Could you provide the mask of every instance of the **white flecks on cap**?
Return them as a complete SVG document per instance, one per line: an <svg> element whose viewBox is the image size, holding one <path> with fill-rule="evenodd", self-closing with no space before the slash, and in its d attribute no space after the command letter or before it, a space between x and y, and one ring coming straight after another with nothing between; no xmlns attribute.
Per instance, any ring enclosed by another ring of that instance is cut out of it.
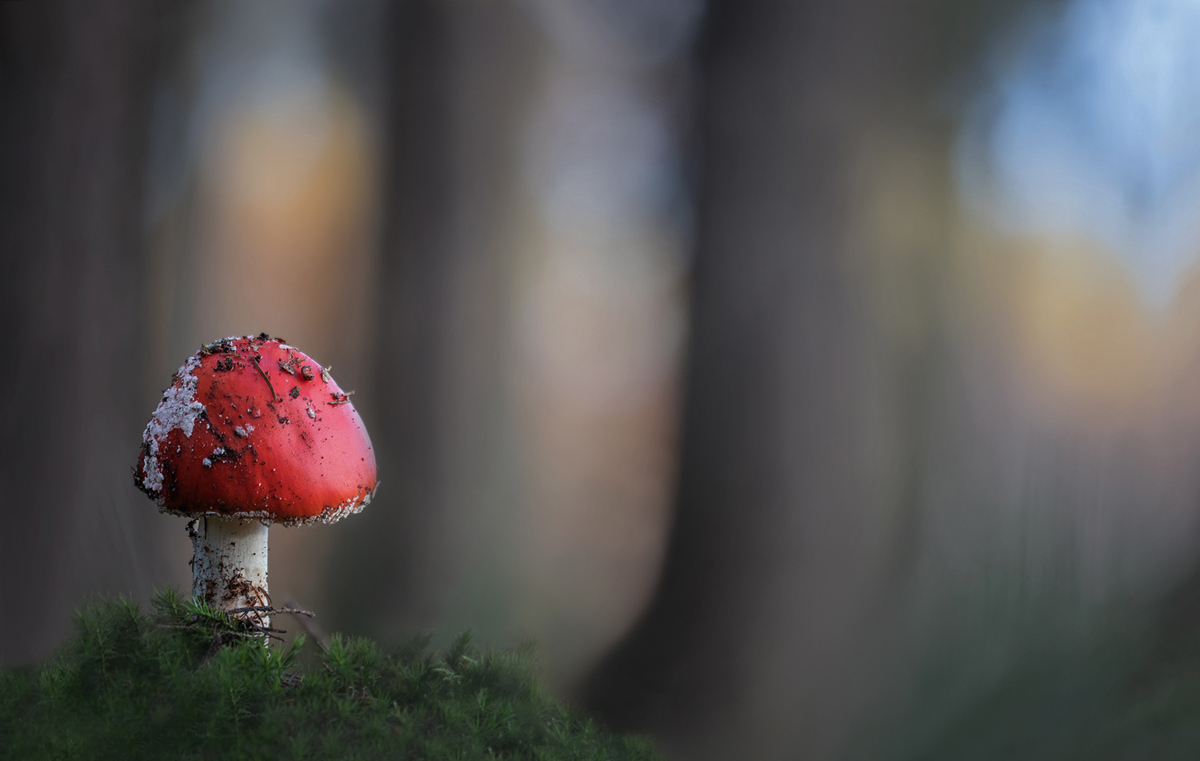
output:
<svg viewBox="0 0 1200 761"><path fill-rule="evenodd" d="M201 360L200 356L193 356L177 371L178 382L167 389L143 433L143 441L146 446L146 455L143 468L142 486L148 491L156 495L162 505L163 472L159 456L159 448L169 433L177 429L182 430L186 437L190 438L197 418L205 412L205 405L194 400L199 380L194 374L195 369L200 366Z"/></svg>
<svg viewBox="0 0 1200 761"><path fill-rule="evenodd" d="M191 518L207 515L211 515L242 520L257 519L270 523L291 527L316 523L329 524L360 512L371 502L378 485L377 483L374 488L362 495L354 495L338 505L326 506L322 512L314 516L294 518L280 517L268 510L240 511L229 512L228 508L221 510L215 508L190 510L186 511L166 509L160 505L160 512Z"/></svg>

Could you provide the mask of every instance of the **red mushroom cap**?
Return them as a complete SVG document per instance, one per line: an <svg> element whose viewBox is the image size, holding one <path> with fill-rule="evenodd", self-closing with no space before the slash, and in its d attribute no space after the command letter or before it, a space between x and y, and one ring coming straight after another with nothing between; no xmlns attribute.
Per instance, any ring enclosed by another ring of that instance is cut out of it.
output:
<svg viewBox="0 0 1200 761"><path fill-rule="evenodd" d="M213 515L259 519L290 524L334 521L361 510L371 500L377 481L375 456L365 426L348 398L324 369L307 355L281 341L262 334L256 337L228 338L205 346L180 368L146 427L134 483L158 503L160 511L188 516Z"/></svg>

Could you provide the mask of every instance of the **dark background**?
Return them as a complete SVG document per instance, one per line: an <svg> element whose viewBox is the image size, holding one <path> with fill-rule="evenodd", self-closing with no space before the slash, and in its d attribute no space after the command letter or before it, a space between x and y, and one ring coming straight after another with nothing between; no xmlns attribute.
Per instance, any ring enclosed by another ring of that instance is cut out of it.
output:
<svg viewBox="0 0 1200 761"><path fill-rule="evenodd" d="M672 759L1165 757L1190 747L1192 707L1161 712L1189 688L1163 678L1194 673L1200 400L1200 312L1195 297L1200 62L1180 45L1200 24L1180 2L921 0L547 0L151 1L0 3L0 321L7 343L0 378L0 663L20 666L52 654L88 595L133 595L190 583L183 520L161 515L131 484L141 431L170 375L201 343L232 334L280 334L325 364L354 396L378 451L382 491L364 513L331 527L272 528L271 591L315 610L325 628L396 642L417 631L470 628L499 647L536 636L552 688L619 729L652 733ZM1083 751L1106 727L1122 741Z"/></svg>

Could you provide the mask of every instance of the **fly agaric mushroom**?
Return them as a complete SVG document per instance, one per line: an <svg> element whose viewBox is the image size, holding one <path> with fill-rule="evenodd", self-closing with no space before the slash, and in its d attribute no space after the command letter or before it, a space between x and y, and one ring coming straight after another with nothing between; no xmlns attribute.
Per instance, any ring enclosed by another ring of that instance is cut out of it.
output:
<svg viewBox="0 0 1200 761"><path fill-rule="evenodd" d="M192 518L187 527L193 544L193 596L213 607L228 610L269 606L267 570L269 522L293 525L334 522L359 511L369 503L377 486L375 457L365 426L348 398L325 369L301 351L266 335L228 338L204 346L179 369L145 429L134 480L137 487L157 502L160 511Z"/></svg>

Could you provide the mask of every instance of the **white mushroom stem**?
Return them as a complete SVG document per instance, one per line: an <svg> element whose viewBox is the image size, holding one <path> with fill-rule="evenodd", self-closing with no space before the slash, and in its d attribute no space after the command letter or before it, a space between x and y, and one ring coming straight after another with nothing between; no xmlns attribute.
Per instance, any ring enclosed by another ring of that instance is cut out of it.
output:
<svg viewBox="0 0 1200 761"><path fill-rule="evenodd" d="M227 610L269 605L268 584L268 525L258 519L242 520L208 516L199 518L188 524L188 531L194 547L193 568L193 596L212 607ZM260 618L248 612L247 617ZM269 625L264 615L261 620Z"/></svg>

